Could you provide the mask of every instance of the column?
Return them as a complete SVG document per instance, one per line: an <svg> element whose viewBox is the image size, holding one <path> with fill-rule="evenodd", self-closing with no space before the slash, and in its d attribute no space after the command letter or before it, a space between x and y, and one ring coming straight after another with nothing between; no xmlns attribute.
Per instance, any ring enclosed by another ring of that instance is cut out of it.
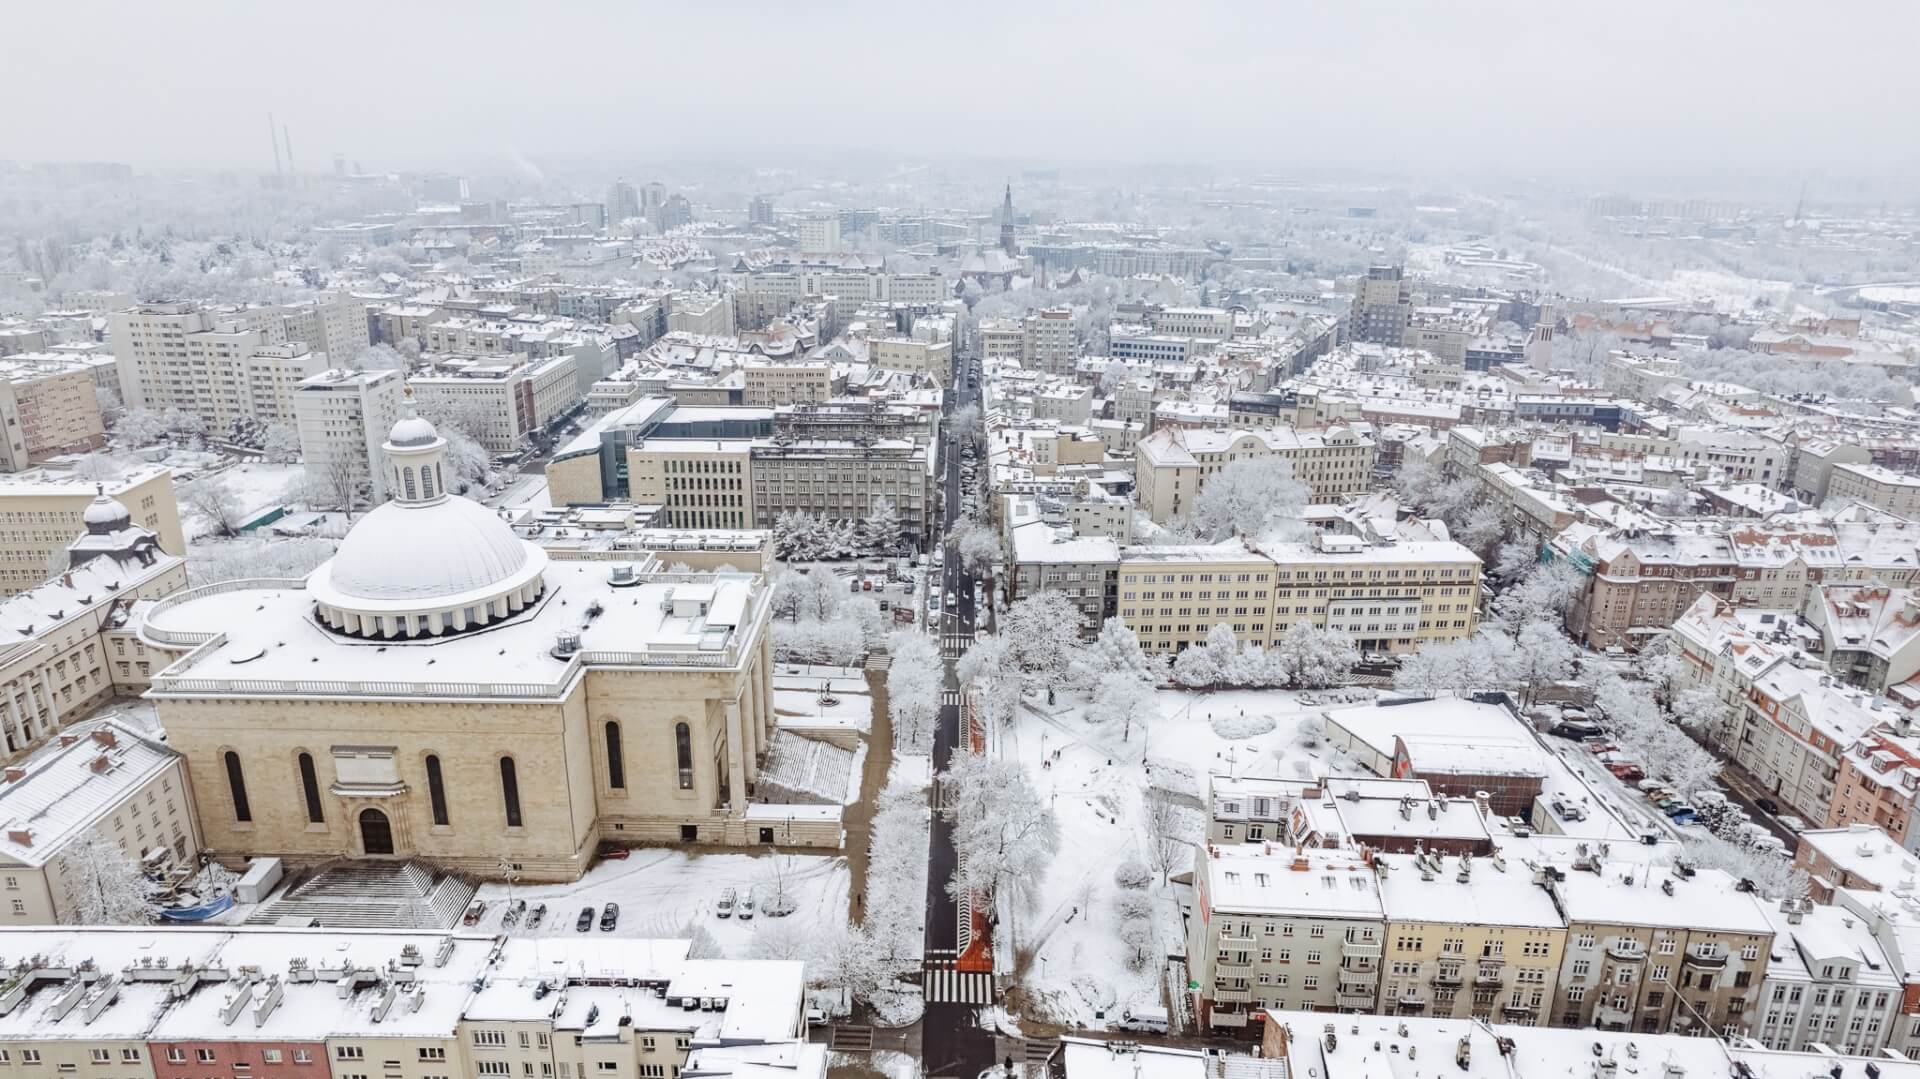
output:
<svg viewBox="0 0 1920 1079"><path fill-rule="evenodd" d="M46 684L44 669L36 673L36 683L46 698L46 704L50 719L50 730L59 727L59 712L57 699L51 687Z"/></svg>
<svg viewBox="0 0 1920 1079"><path fill-rule="evenodd" d="M757 757L761 747L754 712L757 683L750 683L742 695L747 713L741 724L746 743L743 747L743 758L746 776L749 782L757 782L758 766ZM736 703L734 707L739 710L740 705Z"/></svg>
<svg viewBox="0 0 1920 1079"><path fill-rule="evenodd" d="M10 688L7 692L7 704L12 726L17 731L23 747L35 740L31 724L26 721L19 704L19 698L16 690Z"/></svg>
<svg viewBox="0 0 1920 1079"><path fill-rule="evenodd" d="M739 704L737 700L729 700L725 703L730 801L729 810L736 815L742 815L747 802L746 771L744 760L744 741Z"/></svg>

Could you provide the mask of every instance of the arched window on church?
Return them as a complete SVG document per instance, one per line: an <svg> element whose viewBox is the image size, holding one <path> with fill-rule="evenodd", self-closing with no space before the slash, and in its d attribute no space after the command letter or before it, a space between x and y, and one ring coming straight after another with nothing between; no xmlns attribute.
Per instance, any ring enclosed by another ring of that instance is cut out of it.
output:
<svg viewBox="0 0 1920 1079"><path fill-rule="evenodd" d="M251 822L250 806L241 762L236 752L228 751L224 755L224 762L230 789L235 818L236 822Z"/></svg>
<svg viewBox="0 0 1920 1079"><path fill-rule="evenodd" d="M679 789L693 789L693 772L690 728L686 722L676 723L674 733Z"/></svg>
<svg viewBox="0 0 1920 1079"><path fill-rule="evenodd" d="M403 482L405 497L411 500L417 497L416 491L415 470L411 467L405 467L403 471Z"/></svg>
<svg viewBox="0 0 1920 1079"><path fill-rule="evenodd" d="M421 468L422 498L429 499L434 498L434 479L432 470L425 468Z"/></svg>
<svg viewBox="0 0 1920 1079"><path fill-rule="evenodd" d="M503 802L508 827L519 827L523 824L515 761L510 757L501 757L500 762L500 771Z"/></svg>
<svg viewBox="0 0 1920 1079"><path fill-rule="evenodd" d="M307 816L309 823L324 823L323 811L314 760L310 753L302 752L298 756L297 761Z"/></svg>
<svg viewBox="0 0 1920 1079"><path fill-rule="evenodd" d="M428 782L429 795L433 824L437 826L447 826L449 822L448 808L440 759L437 755L430 755L425 758L425 765Z"/></svg>
<svg viewBox="0 0 1920 1079"><path fill-rule="evenodd" d="M605 738L608 767L609 786L614 789L625 789L621 730L618 721L609 720L605 724Z"/></svg>

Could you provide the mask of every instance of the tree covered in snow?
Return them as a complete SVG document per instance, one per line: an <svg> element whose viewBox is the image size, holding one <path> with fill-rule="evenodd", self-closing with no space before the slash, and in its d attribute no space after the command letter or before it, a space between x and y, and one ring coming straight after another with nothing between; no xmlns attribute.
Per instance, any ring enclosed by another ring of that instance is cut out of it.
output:
<svg viewBox="0 0 1920 1079"><path fill-rule="evenodd" d="M919 966L926 908L928 810L925 792L921 786L894 778L883 787L876 800L876 810L870 826L869 862L862 925L875 949L886 978L896 978Z"/></svg>
<svg viewBox="0 0 1920 1079"><path fill-rule="evenodd" d="M1569 607L1588 585L1588 578L1564 560L1536 565L1498 594L1492 605L1495 620L1506 627L1509 633L1517 634L1521 627L1539 620L1563 621Z"/></svg>
<svg viewBox="0 0 1920 1079"><path fill-rule="evenodd" d="M1066 678L1072 661L1080 646L1078 632L1081 616L1079 611L1063 593L1049 590L1036 593L1013 604L999 622L999 635L1006 643L1012 664L1033 683L1045 685L1059 683Z"/></svg>
<svg viewBox="0 0 1920 1079"><path fill-rule="evenodd" d="M897 554L902 545L903 522L894 504L889 499L881 498L874 502L867 517L858 524L864 549L871 553L889 555Z"/></svg>
<svg viewBox="0 0 1920 1079"><path fill-rule="evenodd" d="M59 855L71 902L66 912L69 924L94 925L142 925L150 923L158 910L155 885L144 875L138 862L117 843L98 832L90 832L69 844Z"/></svg>
<svg viewBox="0 0 1920 1079"><path fill-rule="evenodd" d="M931 750L944 674L940 657L931 639L926 634L911 630L899 630L888 638L889 663L887 678L888 708L896 751L910 753L927 753Z"/></svg>
<svg viewBox="0 0 1920 1079"><path fill-rule="evenodd" d="M300 459L301 447L298 431L286 424L275 423L267 426L262 444L263 454L268 462L282 464L295 462Z"/></svg>
<svg viewBox="0 0 1920 1079"><path fill-rule="evenodd" d="M1058 823L1024 766L1015 760L962 753L941 777L944 809L953 823L953 838L960 862L949 885L949 895L975 894L989 910L998 895L1023 900L1036 893L1061 842Z"/></svg>
<svg viewBox="0 0 1920 1079"><path fill-rule="evenodd" d="M230 537L236 535L240 526L245 522L245 509L237 493L220 477L208 476L192 481L180 489L181 501L204 519L216 535Z"/></svg>
<svg viewBox="0 0 1920 1079"><path fill-rule="evenodd" d="M1005 639L996 635L981 639L967 649L956 664L956 676L962 686L972 686L978 691L978 710L989 722L1002 723L1012 720L1020 695L1021 673L1015 664Z"/></svg>
<svg viewBox="0 0 1920 1079"><path fill-rule="evenodd" d="M1789 899L1802 900L1808 898L1811 881L1805 872L1795 868L1789 857L1731 842L1714 835L1688 834L1683 840L1689 860L1698 868L1716 869L1753 883L1756 894L1773 902Z"/></svg>
<svg viewBox="0 0 1920 1079"><path fill-rule="evenodd" d="M301 579L333 555L337 546L334 541L316 537L281 538L270 540L264 538L242 537L228 540L195 542L189 548L187 569L190 581L195 587L228 580L254 578L279 579Z"/></svg>
<svg viewBox="0 0 1920 1079"><path fill-rule="evenodd" d="M990 574L993 564L1001 557L1001 544L997 533L988 525L976 518L968 517L963 519L948 532L944 542L950 545L952 554L967 573L974 575Z"/></svg>
<svg viewBox="0 0 1920 1079"><path fill-rule="evenodd" d="M1217 623L1210 630L1204 642L1185 648L1174 657L1171 667L1172 678L1182 686L1199 689L1213 689L1225 683L1240 651L1240 643L1227 623Z"/></svg>
<svg viewBox="0 0 1920 1079"><path fill-rule="evenodd" d="M1711 744L1724 745L1730 733L1730 727L1739 713L1722 701L1712 689L1707 687L1695 687L1679 691L1671 696L1671 711L1676 721L1689 731L1697 734Z"/></svg>
<svg viewBox="0 0 1920 1079"><path fill-rule="evenodd" d="M1205 831L1198 814L1179 805L1159 792L1147 788L1143 793L1143 832L1146 842L1149 862L1165 884L1172 872L1181 867L1185 858Z"/></svg>
<svg viewBox="0 0 1920 1079"><path fill-rule="evenodd" d="M858 618L846 614L823 621L808 621L774 624L771 633L771 649L777 661L848 665L853 665L863 660L868 651L866 629Z"/></svg>
<svg viewBox="0 0 1920 1079"><path fill-rule="evenodd" d="M1089 722L1122 729L1122 741L1130 740L1131 731L1137 726L1145 730L1158 716L1153 687L1131 672L1113 671L1102 675L1095 688L1085 714Z"/></svg>
<svg viewBox="0 0 1920 1079"><path fill-rule="evenodd" d="M1300 527L1299 520L1311 490L1295 478L1290 461L1278 455L1235 459L1207 479L1193 502L1192 528L1215 541L1234 534L1253 538L1272 535L1293 539Z"/></svg>
<svg viewBox="0 0 1920 1079"><path fill-rule="evenodd" d="M1360 659L1359 650L1350 636L1337 628L1322 628L1301 620L1293 624L1271 650L1280 675L1278 681L1301 688L1314 689L1325 688L1347 681L1354 666Z"/></svg>
<svg viewBox="0 0 1920 1079"><path fill-rule="evenodd" d="M391 369L405 371L409 365L406 357L393 347L384 343L371 345L361 350L354 361L356 369L364 371L387 370Z"/></svg>
<svg viewBox="0 0 1920 1079"><path fill-rule="evenodd" d="M481 444L462 431L441 429L440 433L447 443L443 456L446 469L454 476L453 487L454 493L461 494L485 484L490 474L491 460Z"/></svg>
<svg viewBox="0 0 1920 1079"><path fill-rule="evenodd" d="M1501 545L1495 555L1491 576L1501 581L1509 581L1523 576L1539 562L1539 551L1535 545L1524 541L1513 541Z"/></svg>
<svg viewBox="0 0 1920 1079"><path fill-rule="evenodd" d="M1091 689L1108 673L1130 673L1143 683L1156 685L1164 675L1164 664L1144 651L1135 632L1117 617L1110 617L1103 622L1101 630L1093 642L1075 652L1071 662L1070 683L1078 688Z"/></svg>
<svg viewBox="0 0 1920 1079"><path fill-rule="evenodd" d="M1532 707L1543 689L1572 675L1579 651L1557 624L1537 619L1522 626L1514 639L1515 648L1505 662L1505 681L1509 682L1523 708Z"/></svg>
<svg viewBox="0 0 1920 1079"><path fill-rule="evenodd" d="M121 415L113 427L111 442L116 450L129 451L153 445L164 439L168 433L167 426L159 414L145 408L132 408Z"/></svg>

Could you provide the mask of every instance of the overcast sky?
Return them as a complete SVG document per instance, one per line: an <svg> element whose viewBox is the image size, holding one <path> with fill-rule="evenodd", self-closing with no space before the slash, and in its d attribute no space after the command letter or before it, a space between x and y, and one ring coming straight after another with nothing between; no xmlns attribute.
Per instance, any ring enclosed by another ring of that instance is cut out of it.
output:
<svg viewBox="0 0 1920 1079"><path fill-rule="evenodd" d="M1282 168L1314 165L1559 172L1639 164L1651 171L1758 170L1866 174L1919 162L1920 4L1912 0L1639 0L1503 2L1137 3L544 3L325 0L306 4L11 0L0 39L7 103L0 107L0 158L103 159L166 167L273 167L267 113L286 125L303 168L326 169L336 151L372 170L408 169L497 155L604 155L614 162L722 153L775 163L788 148L1019 158L1036 165L1090 160L1268 162Z"/></svg>

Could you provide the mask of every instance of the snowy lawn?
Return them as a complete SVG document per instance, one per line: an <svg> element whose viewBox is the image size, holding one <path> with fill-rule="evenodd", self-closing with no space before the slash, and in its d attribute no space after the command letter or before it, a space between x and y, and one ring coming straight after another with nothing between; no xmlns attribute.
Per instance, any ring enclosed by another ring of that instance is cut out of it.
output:
<svg viewBox="0 0 1920 1079"><path fill-rule="evenodd" d="M818 668L823 674L786 674L787 666L782 664L773 678L775 714L818 720L836 720L864 731L870 727L873 703L863 671L843 668Z"/></svg>
<svg viewBox="0 0 1920 1079"><path fill-rule="evenodd" d="M1302 733L1302 721L1340 705L1324 703L1326 696L1279 690L1200 692L1161 690L1154 695L1156 719L1124 741L1120 730L1086 722L1084 699L1062 694L1055 708L1029 699L1000 737L1000 753L1021 762L1051 802L1061 830L1060 848L1030 905L1015 915L1014 945L1034 1017L1096 1029L1117 1019L1119 1010L1132 1003L1160 1005L1163 963L1156 958L1137 971L1127 967L1131 946L1120 931L1130 918L1152 926L1151 955L1184 951L1178 905L1184 885L1162 885L1157 871L1146 890L1125 889L1115 882L1115 868L1130 862L1155 864L1155 832L1176 831L1182 840L1198 839L1204 832L1203 802L1209 773L1289 777L1312 773L1355 774L1359 770ZM1173 875L1190 870L1191 852L1185 843L1169 845ZM1150 821L1148 791L1163 806Z"/></svg>
<svg viewBox="0 0 1920 1079"><path fill-rule="evenodd" d="M514 885L512 897L548 906L545 922L532 935L572 935L582 907L594 906L597 932L599 911L608 901L621 905L618 926L609 935L623 937L684 938L691 924L710 934L722 956L742 959L750 954L756 926L773 921L761 915L749 920L716 917L714 910L724 888L733 887L743 899L751 889L760 908L783 886L796 909L782 921L799 923L811 932L835 931L846 924L849 873L841 856L690 852L636 847L627 859L602 860L580 881L562 885ZM504 883L493 882L481 885L477 896L489 904L478 928L497 931L510 888ZM511 932L525 936L524 923Z"/></svg>
<svg viewBox="0 0 1920 1079"><path fill-rule="evenodd" d="M304 467L299 464L273 464L250 462L233 466L217 472L204 473L202 478L212 478L232 492L241 511L239 516L242 521L250 520L268 509L295 501L291 490L304 476ZM191 507L187 498L180 499L180 512L183 529L189 536L205 533L213 527L206 518Z"/></svg>

